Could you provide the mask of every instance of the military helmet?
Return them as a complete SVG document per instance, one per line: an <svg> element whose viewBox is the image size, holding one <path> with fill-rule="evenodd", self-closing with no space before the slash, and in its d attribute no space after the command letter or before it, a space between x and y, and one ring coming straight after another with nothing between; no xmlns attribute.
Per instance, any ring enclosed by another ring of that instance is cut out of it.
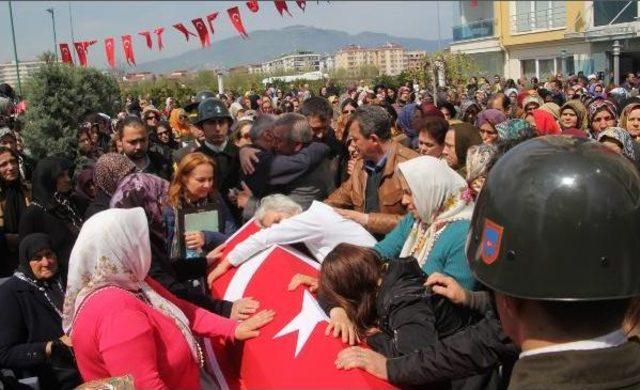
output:
<svg viewBox="0 0 640 390"><path fill-rule="evenodd" d="M546 136L527 141L515 147L498 160L489 173L476 204L467 242L466 254L474 276L487 287L510 296L533 300L584 301L625 298L640 295L640 240L637 235L640 230L640 173L630 161L594 141L562 136Z"/></svg>
<svg viewBox="0 0 640 390"><path fill-rule="evenodd" d="M194 124L201 124L208 120L215 119L224 118L228 119L230 124L234 121L233 120L227 108L224 103L220 100L215 98L207 98L201 102L198 106L197 117Z"/></svg>
<svg viewBox="0 0 640 390"><path fill-rule="evenodd" d="M204 90L198 92L195 97L195 101L188 104L184 107L185 111L187 112L191 112L196 110L201 102L208 98L215 98L215 94L212 92L208 90Z"/></svg>

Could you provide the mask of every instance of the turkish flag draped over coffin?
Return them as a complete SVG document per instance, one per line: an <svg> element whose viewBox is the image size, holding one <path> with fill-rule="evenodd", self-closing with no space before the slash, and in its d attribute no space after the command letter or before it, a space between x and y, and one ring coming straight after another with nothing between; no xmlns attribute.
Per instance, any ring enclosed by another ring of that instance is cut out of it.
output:
<svg viewBox="0 0 640 390"><path fill-rule="evenodd" d="M293 276L299 273L315 276L319 274L319 264L300 253L287 247L275 246L256 255L236 269L230 271L214 282L212 294L233 301L243 297L252 297L260 301L261 309L273 309L277 312L274 320L263 328L259 337L242 343L223 345L219 339L213 341L218 368L217 376L223 388L351 388L356 389L371 388L380 389L393 388L389 383L380 380L361 370L340 371L334 365L338 352L346 347L340 340L324 334L328 319L311 293L302 286L293 291L288 291L288 286ZM226 252L258 230L257 226L251 221L227 242Z"/></svg>

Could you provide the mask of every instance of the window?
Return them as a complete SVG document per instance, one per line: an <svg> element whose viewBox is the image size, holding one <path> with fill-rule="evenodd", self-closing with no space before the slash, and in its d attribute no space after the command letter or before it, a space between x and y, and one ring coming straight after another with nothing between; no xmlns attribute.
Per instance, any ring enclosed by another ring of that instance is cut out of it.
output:
<svg viewBox="0 0 640 390"><path fill-rule="evenodd" d="M607 25L613 21L613 24L631 22L635 21L638 14L638 5L637 1L617 0L593 0L594 22L594 26L600 26ZM620 14L614 21L614 19L620 12Z"/></svg>
<svg viewBox="0 0 640 390"><path fill-rule="evenodd" d="M525 32L534 30L558 28L566 25L566 6L564 1L556 1L546 0L544 1L516 1L515 13L512 17L512 21L511 28L512 32Z"/></svg>
<svg viewBox="0 0 640 390"><path fill-rule="evenodd" d="M547 77L555 74L555 59L540 59L542 60L538 60L538 77L541 78L547 78Z"/></svg>
<svg viewBox="0 0 640 390"><path fill-rule="evenodd" d="M527 77L531 77L536 75L536 60L532 59L528 60L523 60L521 61L522 69L522 74Z"/></svg>

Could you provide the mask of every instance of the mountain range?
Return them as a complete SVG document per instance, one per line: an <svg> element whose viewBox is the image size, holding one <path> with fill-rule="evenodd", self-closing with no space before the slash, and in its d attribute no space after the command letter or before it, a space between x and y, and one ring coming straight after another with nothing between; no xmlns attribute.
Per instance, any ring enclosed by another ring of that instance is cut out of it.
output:
<svg viewBox="0 0 640 390"><path fill-rule="evenodd" d="M199 49L191 50L176 56L142 63L137 66L137 71L148 71L158 74L170 73L176 69L194 71L204 69L223 68L252 63L259 63L298 50L306 50L324 54L334 53L341 47L352 44L368 47L378 46L387 43L395 43L403 46L407 49L433 51L438 49L438 40L429 39L403 38L382 33L366 32L352 34L342 31L317 28L308 26L297 25L275 30L260 30L251 32L249 39L243 39L239 36L225 39L215 42L211 46ZM442 47L446 47L448 41L441 41Z"/></svg>

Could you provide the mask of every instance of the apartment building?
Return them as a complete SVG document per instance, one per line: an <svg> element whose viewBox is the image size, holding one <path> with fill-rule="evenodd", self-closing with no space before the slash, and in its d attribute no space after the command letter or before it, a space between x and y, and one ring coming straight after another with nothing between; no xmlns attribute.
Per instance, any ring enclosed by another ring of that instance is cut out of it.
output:
<svg viewBox="0 0 640 390"><path fill-rule="evenodd" d="M425 51L418 50L408 51L401 45L388 43L377 47L367 48L356 45L351 45L341 48L335 55L335 67L350 70L354 70L366 65L372 65L376 66L381 74L393 75L397 75L409 67L417 66L422 58L426 55Z"/></svg>
<svg viewBox="0 0 640 390"><path fill-rule="evenodd" d="M11 61L6 63L0 64L0 82L9 84L15 89L17 86L17 75L16 70L15 61ZM29 77L33 72L37 71L40 67L44 65L44 61L24 61L19 63L18 69L20 76L21 82L24 83Z"/></svg>
<svg viewBox="0 0 640 390"><path fill-rule="evenodd" d="M301 72L316 71L320 70L320 55L309 51L297 51L263 63L261 65L261 71L266 74L278 72L286 72L290 71Z"/></svg>

